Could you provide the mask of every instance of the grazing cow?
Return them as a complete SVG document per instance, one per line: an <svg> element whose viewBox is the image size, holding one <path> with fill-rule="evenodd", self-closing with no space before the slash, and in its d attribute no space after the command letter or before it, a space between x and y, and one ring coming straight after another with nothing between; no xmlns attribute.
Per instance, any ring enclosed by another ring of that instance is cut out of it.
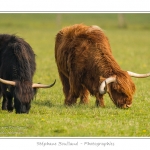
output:
<svg viewBox="0 0 150 150"><path fill-rule="evenodd" d="M131 106L132 102L133 95L135 91L135 86L130 76L139 77L139 78L146 77L150 76L150 74L138 74L128 71L123 71L118 64L112 54L111 48L108 39L105 35L101 28L97 26L88 26L82 24L78 24L64 28L56 34L55 48L55 58L58 69L59 75L63 86L63 90L65 97L65 105L72 105L76 103L78 97L80 97L80 103L88 103L89 94L96 96L96 105L99 106L104 107L103 94L108 93L111 99L116 106L120 108L126 108Z"/></svg>
<svg viewBox="0 0 150 150"><path fill-rule="evenodd" d="M0 96L3 96L2 109L4 110L13 111L13 98L14 100L14 106L17 114L18 113L28 113L30 109L31 105L31 101L34 97L35 93L36 95L37 88L47 88L52 87L55 83L54 81L54 83L50 85L34 84L32 82L33 76L36 70L35 55L30 45L25 41L21 38L18 37L14 35L2 34L0 34Z"/></svg>

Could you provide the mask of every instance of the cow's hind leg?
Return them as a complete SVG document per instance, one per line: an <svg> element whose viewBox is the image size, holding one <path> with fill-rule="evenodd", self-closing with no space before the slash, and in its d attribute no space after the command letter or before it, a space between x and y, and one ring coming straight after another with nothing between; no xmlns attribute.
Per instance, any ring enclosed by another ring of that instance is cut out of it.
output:
<svg viewBox="0 0 150 150"><path fill-rule="evenodd" d="M68 97L65 102L65 104L69 105L73 105L76 104L77 100L78 97L79 99L80 93L81 88L82 90L82 86L79 81L79 78L74 78L74 74L70 72L69 81L70 88Z"/></svg>
<svg viewBox="0 0 150 150"><path fill-rule="evenodd" d="M64 96L65 96L65 101L64 99L65 105L67 103L67 99L69 95L70 85L69 84L69 80L65 75L60 72L59 71L59 75L62 83Z"/></svg>
<svg viewBox="0 0 150 150"><path fill-rule="evenodd" d="M98 93L94 96L96 96L96 106L99 107L105 107L104 100L103 99L103 95L102 95Z"/></svg>
<svg viewBox="0 0 150 150"><path fill-rule="evenodd" d="M88 104L89 100L89 96L90 94L88 90L87 91L86 87L82 86L82 88L80 94L80 104Z"/></svg>
<svg viewBox="0 0 150 150"><path fill-rule="evenodd" d="M70 91L69 94L68 98L66 99L65 104L69 106L73 106L75 103L76 105L77 99L79 96L80 95L76 95L74 92Z"/></svg>

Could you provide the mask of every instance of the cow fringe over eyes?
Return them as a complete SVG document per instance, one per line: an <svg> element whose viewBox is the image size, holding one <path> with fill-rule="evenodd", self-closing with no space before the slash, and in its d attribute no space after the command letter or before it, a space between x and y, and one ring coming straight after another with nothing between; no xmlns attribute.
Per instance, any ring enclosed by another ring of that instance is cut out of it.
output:
<svg viewBox="0 0 150 150"><path fill-rule="evenodd" d="M30 100L32 100L34 96L33 88L32 87L32 83L27 81L21 81L23 82L17 81L16 80L15 93L15 94L18 100L20 100L21 103L25 104L26 103L30 103Z"/></svg>
<svg viewBox="0 0 150 150"><path fill-rule="evenodd" d="M127 97L128 100L131 100L133 97L134 92L135 94L136 87L135 89L135 84L133 82L131 78L128 74L128 73L124 71L124 72L117 75L117 84L114 84L117 86L114 86L114 90L115 89L119 92L124 93Z"/></svg>

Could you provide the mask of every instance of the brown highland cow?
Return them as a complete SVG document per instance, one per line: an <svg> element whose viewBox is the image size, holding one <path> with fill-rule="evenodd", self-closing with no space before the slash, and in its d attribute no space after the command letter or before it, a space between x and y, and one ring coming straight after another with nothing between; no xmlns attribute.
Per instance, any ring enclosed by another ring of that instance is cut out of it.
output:
<svg viewBox="0 0 150 150"><path fill-rule="evenodd" d="M113 56L108 39L102 30L102 29L97 26L88 26L82 24L78 24L64 28L56 34L55 50L55 57L57 65L60 78L63 86L63 90L65 97L65 105L72 105L76 103L77 100L80 96L80 103L88 103L89 99L89 94L96 96L96 105L99 106L104 107L103 95L107 92L115 105L120 108L126 108L131 107L133 95L135 91L135 86L130 76L139 77L139 78L146 77L150 76L150 73L146 74L138 74L128 71L122 70L118 64Z"/></svg>

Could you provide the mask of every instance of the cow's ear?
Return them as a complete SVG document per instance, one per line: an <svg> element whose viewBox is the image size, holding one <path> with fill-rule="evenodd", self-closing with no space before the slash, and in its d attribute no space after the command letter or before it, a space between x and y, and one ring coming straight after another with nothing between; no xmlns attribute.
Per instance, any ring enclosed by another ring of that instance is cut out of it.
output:
<svg viewBox="0 0 150 150"><path fill-rule="evenodd" d="M101 76L100 77L100 83L101 83L105 80L107 79Z"/></svg>
<svg viewBox="0 0 150 150"><path fill-rule="evenodd" d="M113 89L117 90L119 92L121 90L119 84L116 82L112 83L112 85Z"/></svg>

